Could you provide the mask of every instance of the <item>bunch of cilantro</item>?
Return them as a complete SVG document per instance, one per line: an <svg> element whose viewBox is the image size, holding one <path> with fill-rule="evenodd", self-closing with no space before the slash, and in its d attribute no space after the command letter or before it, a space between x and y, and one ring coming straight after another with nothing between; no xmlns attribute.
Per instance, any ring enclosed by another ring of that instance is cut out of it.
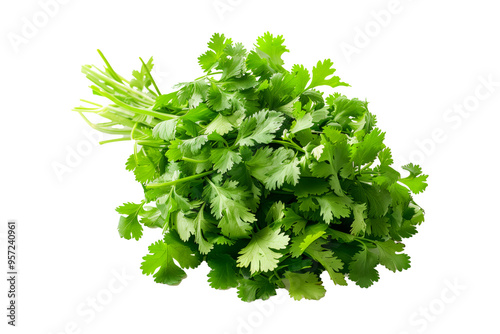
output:
<svg viewBox="0 0 500 334"><path fill-rule="evenodd" d="M75 108L94 129L120 137L105 142L130 140L134 148L125 165L144 189L144 199L137 203L126 203L116 209L121 216L118 227L119 235L126 239L141 239L144 227L157 228L161 233L161 239L151 245L141 267L144 274L153 276L157 283L177 285L186 277L185 269L195 268L205 261L210 268L207 281L216 289L237 288L238 296L245 301L268 298L276 294L276 289L285 288L294 299L320 299L326 294L320 275L339 285L347 285L346 277L365 289L379 279L378 263L395 272L410 268L410 258L403 251L402 239L411 237L424 219L424 213L411 196L425 190L427 177L414 163L403 166L406 176L394 169L391 151L384 144L384 133L376 127L376 117L368 111L367 102L335 93L326 97L319 87L349 86L337 76L330 60L319 61L311 72L300 64L286 70L281 56L287 51L282 37L267 33L257 39L254 49L250 51L221 34L214 34L208 44L209 50L197 59L205 74L193 81L180 83L169 94L162 94L151 75L152 59L142 65L130 81L117 74L103 55L105 67L84 66L82 71L92 83L93 93L109 100L107 105L86 101L87 106ZM94 123L85 115L90 113L105 117L106 122Z"/></svg>

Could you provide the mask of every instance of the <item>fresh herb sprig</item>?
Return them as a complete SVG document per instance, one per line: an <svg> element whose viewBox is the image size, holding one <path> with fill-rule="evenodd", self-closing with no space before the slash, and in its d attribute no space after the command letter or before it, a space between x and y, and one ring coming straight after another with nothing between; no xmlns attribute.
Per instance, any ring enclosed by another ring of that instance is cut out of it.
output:
<svg viewBox="0 0 500 334"><path fill-rule="evenodd" d="M141 267L145 275L153 275L156 282L177 285L186 277L185 269L197 267L204 260L211 269L207 277L211 286L218 289L237 288L239 297L245 301L270 298L278 288L286 288L294 299L319 299L326 294L319 274L326 271L335 284L347 285L346 277L361 287L368 287L379 280L378 263L395 272L410 268L410 257L403 253L402 239L411 237L424 219L424 212L415 202L412 195L425 191L427 177L418 166L411 163L402 167L408 175L403 177L394 167L391 152L383 143L385 134L376 127L376 117L368 111L367 102L334 93L325 97L320 87L350 86L336 76L331 60L319 61L311 72L300 64L286 70L282 56L287 51L282 37L267 33L258 38L254 49L250 51L221 34L214 34L208 44L209 50L197 59L205 74L191 82L180 83L174 91L162 95L151 74L153 66L152 58L145 62L129 82L116 72L101 52L105 65L103 70L93 66L83 66L82 71L92 83L93 93L107 99L106 106L85 100L86 106L74 108L93 129L119 137L102 142L131 141L134 149L125 165L144 189L144 199L139 203L125 203L116 209L121 216L118 227L119 235L126 239L141 239L144 227L157 228L162 232L162 238L150 246ZM96 114L108 120L97 124L88 120L87 113Z"/></svg>

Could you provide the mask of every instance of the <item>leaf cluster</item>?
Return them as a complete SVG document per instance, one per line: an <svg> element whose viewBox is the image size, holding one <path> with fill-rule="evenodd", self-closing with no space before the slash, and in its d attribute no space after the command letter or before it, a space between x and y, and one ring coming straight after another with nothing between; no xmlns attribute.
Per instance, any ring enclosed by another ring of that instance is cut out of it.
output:
<svg viewBox="0 0 500 334"><path fill-rule="evenodd" d="M410 268L410 257L404 253L403 239L413 236L424 219L424 211L414 202L413 195L425 191L427 178L418 166L411 164L402 167L406 176L394 169L391 151L384 143L385 133L376 127L376 117L369 112L367 102L335 93L326 96L322 90L348 85L337 76L330 60L319 61L310 71L300 64L285 70L282 57L287 51L283 37L265 33L250 51L221 34L214 34L208 44L209 50L197 58L204 74L193 81L181 83L171 92L162 95L151 76L152 58L128 81L116 73L105 58L106 67L102 70L89 66L83 66L83 73L94 83L91 87L94 93L111 101L105 106L89 101L90 106L75 108L91 126L100 131L121 136L110 141L131 140L135 149L126 162L126 169L132 172L144 191L144 199L139 203L126 203L116 209L120 216L118 231L122 238L139 240L145 227L161 230L162 238L151 245L141 267L145 275L153 275L155 282L173 285L179 284L186 276L185 269L194 268L205 260L210 268L207 281L216 289L237 288L238 296L245 301L270 298L278 288L286 288L294 299L318 299L326 295L320 275L325 272L336 285L347 285L347 279L364 288L371 286L379 277L377 266L381 265L394 272ZM95 125L84 114L93 112L109 120Z"/></svg>

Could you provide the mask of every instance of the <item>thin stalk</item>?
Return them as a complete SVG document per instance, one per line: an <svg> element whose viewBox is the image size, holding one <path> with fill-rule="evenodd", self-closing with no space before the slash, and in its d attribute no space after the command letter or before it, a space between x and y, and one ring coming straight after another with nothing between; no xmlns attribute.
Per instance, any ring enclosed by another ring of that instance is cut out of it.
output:
<svg viewBox="0 0 500 334"><path fill-rule="evenodd" d="M190 176L175 180L167 182L162 183L152 184L146 185L146 188L158 188L170 186L196 179L209 175L215 172L216 171L212 170L203 173Z"/></svg>
<svg viewBox="0 0 500 334"><path fill-rule="evenodd" d="M154 104L155 100L150 97L142 92L138 91L112 79L107 73L94 66L82 66L82 72L92 81L103 88L101 83L97 80L92 80L97 78L107 83L111 86L116 90L120 90L123 92L128 92L134 94L139 98L146 100L149 100L150 104Z"/></svg>
<svg viewBox="0 0 500 334"><path fill-rule="evenodd" d="M109 70L111 75L112 75L115 80L121 83L122 82L119 76L114 70L108 61L103 54L98 48L97 51L107 66Z"/></svg>
<svg viewBox="0 0 500 334"><path fill-rule="evenodd" d="M105 97L109 99L118 105L128 110L135 112L139 114L152 116L163 120L166 120L178 118L179 116L167 114L160 113L152 110L143 109L132 106L129 105L121 101L110 94L102 90L98 90L97 92ZM99 89L95 86L90 87L95 88Z"/></svg>
<svg viewBox="0 0 500 334"><path fill-rule="evenodd" d="M139 58L143 65L145 69L148 76L152 83L155 88L155 89L158 94L158 95L162 95L155 82L151 75L151 74L148 68L140 56Z"/></svg>
<svg viewBox="0 0 500 334"><path fill-rule="evenodd" d="M198 160L185 157L183 157L182 160L185 161L195 163L203 163L209 161L209 159L202 160Z"/></svg>
<svg viewBox="0 0 500 334"><path fill-rule="evenodd" d="M125 129L115 129L103 127L93 123L88 120L83 113L78 111L79 113L88 125L94 129L104 133L111 134L120 135L124 135L129 133L129 131Z"/></svg>
<svg viewBox="0 0 500 334"><path fill-rule="evenodd" d="M202 76L195 79L194 81L204 78L205 78L212 75L222 74L224 72L220 71L217 71L219 72L208 73Z"/></svg>
<svg viewBox="0 0 500 334"><path fill-rule="evenodd" d="M114 142L125 141L131 140L131 138L129 137L121 137L123 138L118 138L102 141L99 142L100 146L101 145L108 143Z"/></svg>
<svg viewBox="0 0 500 334"><path fill-rule="evenodd" d="M272 143L280 144L286 146L290 146L294 148L303 153L305 153L305 150L304 150L299 146L296 144L292 142L283 141L279 140L273 140Z"/></svg>

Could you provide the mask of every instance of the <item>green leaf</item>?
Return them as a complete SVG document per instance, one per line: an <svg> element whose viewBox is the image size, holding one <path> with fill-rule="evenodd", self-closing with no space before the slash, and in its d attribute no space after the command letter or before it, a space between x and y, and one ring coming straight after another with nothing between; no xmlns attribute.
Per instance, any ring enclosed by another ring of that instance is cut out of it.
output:
<svg viewBox="0 0 500 334"><path fill-rule="evenodd" d="M292 126L291 130L291 134L299 132L306 129L310 129L314 124L312 121L312 114L308 113L307 112L304 116L296 120Z"/></svg>
<svg viewBox="0 0 500 334"><path fill-rule="evenodd" d="M301 256L306 249L314 242L325 234L328 226L322 223L318 224L311 225L306 227L303 233L294 237L292 237L291 242L290 252L293 257L297 257Z"/></svg>
<svg viewBox="0 0 500 334"><path fill-rule="evenodd" d="M264 183L267 189L272 190L279 188L286 182L292 185L296 185L298 183L300 176L299 160L295 158L290 161L282 164L278 164L273 168L266 173L266 177Z"/></svg>
<svg viewBox="0 0 500 334"><path fill-rule="evenodd" d="M322 195L330 190L329 184L326 180L317 178L307 177L309 178L304 178L300 179L298 183L293 187L295 195L298 197L306 197L310 195Z"/></svg>
<svg viewBox="0 0 500 334"><path fill-rule="evenodd" d="M203 204L193 222L194 224L194 229L195 241L198 245L200 253L205 254L209 253L213 247L213 243L206 240L205 235L206 231L209 231L213 229L213 224L206 219L204 211L205 204Z"/></svg>
<svg viewBox="0 0 500 334"><path fill-rule="evenodd" d="M179 239L176 234L168 233L163 240L158 241L149 246L149 254L143 257L143 261L141 267L143 274L151 275L155 278L155 282L171 285L177 285L186 277L186 273L182 268L195 268L201 263L199 255L195 253Z"/></svg>
<svg viewBox="0 0 500 334"><path fill-rule="evenodd" d="M351 188L351 194L356 202L363 203L368 203L368 213L373 217L379 217L384 216L387 212L392 200L390 192L377 186L372 186L368 184L360 183Z"/></svg>
<svg viewBox="0 0 500 334"><path fill-rule="evenodd" d="M194 219L187 218L185 213L184 212L179 210L176 214L173 215L173 219L172 219L174 226L175 226L180 238L184 241L188 241L190 239L191 235L194 235L195 231L193 220Z"/></svg>
<svg viewBox="0 0 500 334"><path fill-rule="evenodd" d="M255 216L251 213L249 208L243 204L245 199L249 197L246 191L237 187L237 182L227 182L222 186L210 181L204 190L204 194L211 204L211 213L218 219L220 219L219 226L223 235L235 239L248 237L252 228L250 224L256 220Z"/></svg>
<svg viewBox="0 0 500 334"><path fill-rule="evenodd" d="M159 176L160 172L158 167L160 163L164 158L163 156L156 148L145 147L139 151L136 156L131 156L127 163L129 168L133 168L134 173L137 181L143 183L154 180Z"/></svg>
<svg viewBox="0 0 500 334"><path fill-rule="evenodd" d="M168 120L158 123L153 129L153 137L162 139L166 141L174 140L175 136L177 123L177 119L171 119L173 120Z"/></svg>
<svg viewBox="0 0 500 334"><path fill-rule="evenodd" d="M218 85L212 84L209 90L207 104L210 108L216 111L222 111L227 110L232 108L232 103L233 93L228 92Z"/></svg>
<svg viewBox="0 0 500 334"><path fill-rule="evenodd" d="M219 114L209 123L205 129L205 134L211 134L215 132L222 136L228 133L240 124L244 117L244 111L237 111L230 116L226 116Z"/></svg>
<svg viewBox="0 0 500 334"><path fill-rule="evenodd" d="M382 132L378 129L376 127L373 131L366 135L361 143L357 144L353 146L352 160L356 166L360 166L374 161L378 153L386 146L382 143L386 134Z"/></svg>
<svg viewBox="0 0 500 334"><path fill-rule="evenodd" d="M328 194L319 197L315 197L315 198L320 206L320 211L324 221L327 223L331 223L334 217L338 219L342 217L348 217L350 214L350 207L349 209L350 200L345 197L340 197L333 194Z"/></svg>
<svg viewBox="0 0 500 334"><path fill-rule="evenodd" d="M146 64L141 66L141 70L139 71L133 70L132 74L134 78L130 81L130 87L134 87L141 91L145 88L149 87L152 83L149 77L148 72L151 72L153 68L153 57L151 57Z"/></svg>
<svg viewBox="0 0 500 334"><path fill-rule="evenodd" d="M223 53L225 48L232 43L231 39L225 38L224 34L214 33L208 45L210 50L205 53L198 58L198 61L203 70L208 71L217 66L218 61Z"/></svg>
<svg viewBox="0 0 500 334"><path fill-rule="evenodd" d="M340 86L350 86L343 82L341 82L339 76L331 76L336 71L333 67L333 62L329 59L327 59L322 62L319 60L315 67L313 67L312 74L312 80L308 88L309 89L320 86L329 86L333 88Z"/></svg>
<svg viewBox="0 0 500 334"><path fill-rule="evenodd" d="M289 237L285 235L278 230L273 231L268 226L253 235L249 243L239 253L240 255L237 260L238 266L242 267L246 267L250 266L250 270L252 274L256 272L264 272L273 270L277 267L278 259L283 255L274 251L271 249L278 250L283 249L288 245Z"/></svg>
<svg viewBox="0 0 500 334"><path fill-rule="evenodd" d="M376 243L380 256L380 263L390 270L394 272L399 271L410 268L410 257L405 254L395 254L398 252L402 252L404 248L404 245L400 243L395 243L392 239L384 242L378 242Z"/></svg>
<svg viewBox="0 0 500 334"><path fill-rule="evenodd" d="M140 223L147 227L156 228L154 227L162 228L164 227L165 221L162 216L161 218L161 212L155 207L144 207L144 209L141 214L142 218L141 217Z"/></svg>
<svg viewBox="0 0 500 334"><path fill-rule="evenodd" d="M321 280L314 274L310 272L306 273L294 273L289 271L285 272L283 281L286 287L289 292L290 296L296 300L306 299L317 300L321 299L325 295L326 291L322 284Z"/></svg>
<svg viewBox="0 0 500 334"><path fill-rule="evenodd" d="M139 240L143 233L143 229L142 225L138 222L138 216L142 211L143 203L139 204L131 203L130 202L116 208L116 211L121 214L127 216L120 216L118 227L119 236L129 240L129 239L133 238Z"/></svg>
<svg viewBox="0 0 500 334"><path fill-rule="evenodd" d="M349 278L353 281L359 286L365 288L371 286L374 282L378 281L379 277L378 271L375 268L378 263L378 257L376 254L364 247L364 248L353 256L352 261L349 266Z"/></svg>
<svg viewBox="0 0 500 334"><path fill-rule="evenodd" d="M284 217L280 221L285 230L289 230L289 229L293 228L293 232L295 235L299 235L304 229L308 221L301 216L296 213L293 209L289 208L287 208L284 213Z"/></svg>
<svg viewBox="0 0 500 334"><path fill-rule="evenodd" d="M409 164L402 167L404 169L410 172L410 174L408 177L398 180L407 186L413 193L417 194L422 192L426 189L427 185L427 181L428 175L420 175L422 172L421 168L417 165Z"/></svg>
<svg viewBox="0 0 500 334"><path fill-rule="evenodd" d="M365 220L366 216L366 205L365 203L361 204L356 203L352 205L352 209L354 217L353 224L352 222L351 229L351 234L356 235L364 235L364 233L366 229L366 224Z"/></svg>
<svg viewBox="0 0 500 334"><path fill-rule="evenodd" d="M282 57L283 53L290 51L283 45L284 39L282 35L278 35L275 37L267 31L265 34L257 39L256 47L260 55L269 60L269 64L276 69L281 69L284 63L281 57Z"/></svg>
<svg viewBox="0 0 500 334"><path fill-rule="evenodd" d="M266 144L271 142L274 138L274 134L281 126L284 119L279 112L262 110L243 121L240 128L236 142L239 146L252 146L256 144Z"/></svg>
<svg viewBox="0 0 500 334"><path fill-rule="evenodd" d="M343 274L339 272L343 267L344 265L342 261L334 255L332 251L324 248L322 246L326 241L319 239L311 243L307 248L305 252L310 256L316 261L320 263L325 269L334 283L340 285L348 285Z"/></svg>
<svg viewBox="0 0 500 334"><path fill-rule="evenodd" d="M267 300L272 296L276 295L276 286L267 279L260 276L256 276L251 279L241 279L237 288L238 292L238 297L244 301L249 302L254 301L258 299Z"/></svg>
<svg viewBox="0 0 500 334"><path fill-rule="evenodd" d="M306 88L308 83L310 80L310 75L308 70L302 65L297 64L292 67L291 73L294 75L295 80L293 81L295 82L294 95L298 95L303 92Z"/></svg>
<svg viewBox="0 0 500 334"><path fill-rule="evenodd" d="M211 155L210 159L214 165L214 169L220 173L224 173L231 169L234 164L241 163L242 159L239 153L235 152L229 148L222 148L218 149L211 150Z"/></svg>
<svg viewBox="0 0 500 334"><path fill-rule="evenodd" d="M208 256L207 259L207 264L211 269L208 274L210 286L216 289L227 289L239 286L238 285L238 276L237 272L236 261L232 257L227 254L217 254L219 253Z"/></svg>

